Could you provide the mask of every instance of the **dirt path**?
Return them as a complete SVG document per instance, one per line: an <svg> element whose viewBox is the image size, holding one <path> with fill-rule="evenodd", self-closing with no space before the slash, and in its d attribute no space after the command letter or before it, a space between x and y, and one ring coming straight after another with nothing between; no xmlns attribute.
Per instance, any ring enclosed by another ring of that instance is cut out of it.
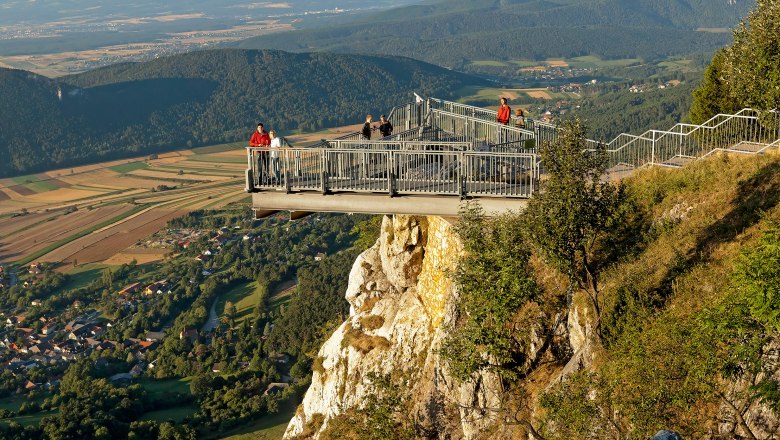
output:
<svg viewBox="0 0 780 440"><path fill-rule="evenodd" d="M217 303L219 300L218 296L214 301L210 309L209 316L208 320L201 330L202 333L207 333L218 327L219 323L219 319L217 315L216 310Z"/></svg>

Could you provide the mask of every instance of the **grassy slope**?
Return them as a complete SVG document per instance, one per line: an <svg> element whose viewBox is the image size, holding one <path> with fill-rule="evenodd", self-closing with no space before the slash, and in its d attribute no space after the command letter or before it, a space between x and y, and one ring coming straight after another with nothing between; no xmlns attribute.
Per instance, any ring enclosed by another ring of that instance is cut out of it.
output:
<svg viewBox="0 0 780 440"><path fill-rule="evenodd" d="M705 435L718 410L719 400L713 391L696 389L697 384L715 382L713 377L695 377L708 357L688 341L684 328L696 332L703 312L723 300L728 293L730 281L737 258L744 249L754 245L763 232L780 219L780 154L757 156L724 155L701 161L679 170L650 169L637 174L628 181L629 189L646 215L645 232L650 225L652 239L638 255L626 258L606 272L603 276L605 349L597 363L597 371L621 385L611 396L627 417L637 420L631 429L650 435L659 429L673 429L682 433L684 438L698 438Z"/></svg>

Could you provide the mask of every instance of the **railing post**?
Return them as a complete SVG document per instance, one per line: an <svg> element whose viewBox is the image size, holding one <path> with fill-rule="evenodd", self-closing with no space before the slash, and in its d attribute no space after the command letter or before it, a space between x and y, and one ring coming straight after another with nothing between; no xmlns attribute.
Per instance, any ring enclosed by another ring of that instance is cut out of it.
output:
<svg viewBox="0 0 780 440"><path fill-rule="evenodd" d="M246 182L246 186L245 191L249 193L255 192L254 175L253 168L254 156L251 150L247 149L248 166L245 174Z"/></svg>
<svg viewBox="0 0 780 440"><path fill-rule="evenodd" d="M395 152L390 151L386 153L388 156L387 160L388 168L388 188L389 196L392 197L396 194L396 188L395 165L394 167L395 161Z"/></svg>
<svg viewBox="0 0 780 440"><path fill-rule="evenodd" d="M656 138L656 131L654 130L650 133L652 133L651 154L651 165L655 165L655 158Z"/></svg>
<svg viewBox="0 0 780 440"><path fill-rule="evenodd" d="M459 152L457 155L458 160L457 173L458 191L461 199L465 199L467 195L466 188L466 161L465 163L466 155L464 152Z"/></svg>
<svg viewBox="0 0 780 440"><path fill-rule="evenodd" d="M284 173L284 177L285 189L288 194L292 192L291 189L291 183L290 179L291 171L290 164L291 158L290 160L291 153L286 147L283 151L283 163L284 167L283 171Z"/></svg>
<svg viewBox="0 0 780 440"><path fill-rule="evenodd" d="M320 152L321 156L321 192L324 196L328 191L327 178L327 168L328 164L327 157L327 150L321 148Z"/></svg>

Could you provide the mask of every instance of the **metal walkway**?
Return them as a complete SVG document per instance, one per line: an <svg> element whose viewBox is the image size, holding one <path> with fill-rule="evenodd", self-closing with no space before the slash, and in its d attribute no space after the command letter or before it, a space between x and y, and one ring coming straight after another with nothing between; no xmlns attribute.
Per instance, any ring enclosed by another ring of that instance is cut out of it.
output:
<svg viewBox="0 0 780 440"><path fill-rule="evenodd" d="M513 118L507 126L495 123L496 111L431 98L394 107L389 118L397 133L387 138L364 140L359 132L303 148L248 148L247 191L253 193L253 208L259 218L281 210L291 211L293 219L312 212L335 212L456 216L462 200L478 199L488 214L521 209L537 189L544 170L536 151L536 145L556 139L560 130L555 125L527 119L521 128ZM666 131L650 130L640 135L622 134L610 142L586 141L590 148L605 146L609 159L608 178L620 178L643 166L678 167L717 151L757 154L780 146L780 124L765 124L752 109L745 109L734 115L718 115L701 125L679 124Z"/></svg>

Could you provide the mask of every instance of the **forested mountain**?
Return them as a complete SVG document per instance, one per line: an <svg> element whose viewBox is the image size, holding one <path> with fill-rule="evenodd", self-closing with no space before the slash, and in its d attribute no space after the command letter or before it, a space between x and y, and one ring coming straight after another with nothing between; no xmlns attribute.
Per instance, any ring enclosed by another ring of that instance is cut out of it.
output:
<svg viewBox="0 0 780 440"><path fill-rule="evenodd" d="M55 80L17 70L0 69L0 158L0 177L177 148L247 139L258 120L284 134L297 129L311 130L361 121L365 114L383 112L411 97L411 92L446 97L466 84L482 84L481 80L411 59L327 54L296 54L274 51L217 50L190 53L143 63L121 64Z"/></svg>
<svg viewBox="0 0 780 440"><path fill-rule="evenodd" d="M731 34L696 31L700 28L721 28L734 26L753 5L753 1L742 0L734 4L726 0L508 0L476 1L458 0L406 7L388 11L353 24L275 34L254 38L240 43L243 48L274 48L293 51L302 50L390 54L402 54L446 66L458 67L466 60L568 57L592 54L607 58L638 57L648 59L697 51L711 51L728 43Z"/></svg>

